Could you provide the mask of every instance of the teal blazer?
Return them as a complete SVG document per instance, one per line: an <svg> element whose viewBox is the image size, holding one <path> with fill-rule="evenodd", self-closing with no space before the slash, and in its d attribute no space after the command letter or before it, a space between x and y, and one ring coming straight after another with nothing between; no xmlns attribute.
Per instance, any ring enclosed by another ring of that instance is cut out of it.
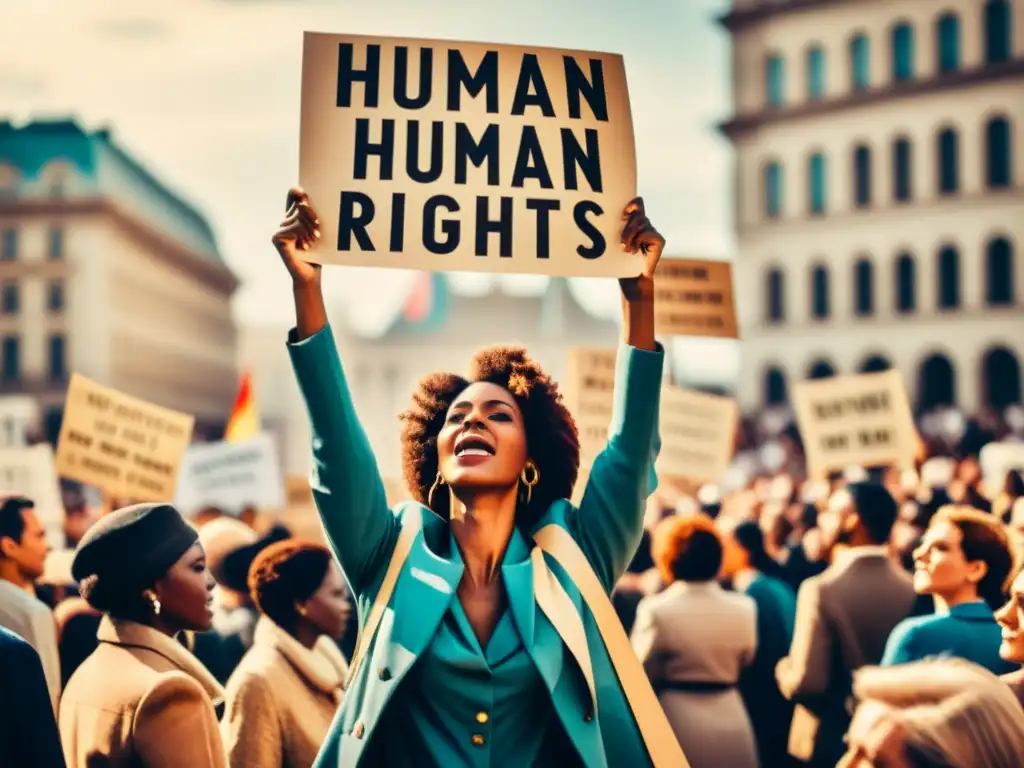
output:
<svg viewBox="0 0 1024 768"><path fill-rule="evenodd" d="M370 741L377 738L403 738L401 733L378 732L377 725L394 692L434 636L461 579L463 567L437 554L447 550L449 525L423 505L409 500L389 510L375 457L357 417L330 326L306 339L287 345L311 423L313 460L310 484L326 533L356 599L360 625L364 625L384 576L405 517L420 518L421 527L399 577L383 619L322 746L314 768L361 766ZM614 408L607 445L594 462L579 509L566 499L552 503L533 531L552 523L562 526L576 541L609 594L635 553L641 538L646 497L657 487L653 466L660 444L657 427L664 355L621 345L617 358ZM506 582L510 610L517 616L533 616L532 631L521 638L550 694L554 711L584 765L590 768L652 765L596 625L579 592L558 563L545 554L546 562L573 602L585 627L597 691L597 712L591 712L589 691L562 639L535 602L532 578Z"/></svg>

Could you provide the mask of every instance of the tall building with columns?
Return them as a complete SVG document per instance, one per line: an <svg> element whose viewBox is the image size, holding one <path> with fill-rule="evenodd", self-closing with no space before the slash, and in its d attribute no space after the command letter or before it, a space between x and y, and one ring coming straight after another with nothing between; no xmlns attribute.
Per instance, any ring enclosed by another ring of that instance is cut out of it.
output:
<svg viewBox="0 0 1024 768"><path fill-rule="evenodd" d="M896 367L903 374L912 402L922 410L953 403L968 412L1020 402L1024 330L1024 1L1010 0L737 0L721 21L732 37L734 115L720 127L733 143L736 155L737 300L744 343L740 398L747 410L785 402L792 384L798 380Z"/></svg>
<svg viewBox="0 0 1024 768"><path fill-rule="evenodd" d="M13 125L0 120L0 394L31 394L40 406L49 438L55 440L70 372L77 371L100 383L164 406L196 415L196 437L219 439L237 388L236 331L229 302L239 282L222 259L211 229L204 216L177 196L116 143L108 130L86 131L70 120Z"/></svg>

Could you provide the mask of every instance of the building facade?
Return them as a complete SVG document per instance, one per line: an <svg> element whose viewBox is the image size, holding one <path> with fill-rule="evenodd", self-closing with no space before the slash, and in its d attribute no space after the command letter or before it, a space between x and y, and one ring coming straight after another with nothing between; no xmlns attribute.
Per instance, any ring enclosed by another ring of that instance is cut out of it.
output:
<svg viewBox="0 0 1024 768"><path fill-rule="evenodd" d="M69 377L74 370L100 383L166 407L195 414L197 438L219 439L237 388L236 331L229 304L239 282L221 258L210 226L200 213L176 196L116 144L108 131L87 132L72 121L34 122L20 127L0 121L0 391L35 395L43 412L47 437L55 440Z"/></svg>
<svg viewBox="0 0 1024 768"><path fill-rule="evenodd" d="M409 406L413 388L423 375L437 370L464 374L474 352L486 345L520 343L557 380L564 378L570 350L577 347L615 347L620 332L616 323L592 317L573 297L564 279L552 279L547 289L537 296L510 296L498 289L480 297L455 294L442 274L425 275L427 295L410 296L409 311L398 314L390 329L380 337L366 338L350 333L338 319L342 313L335 313L334 332L360 419L373 447L383 476L390 478L400 477L399 414ZM287 328L243 328L239 349L240 363L251 368L264 428L278 435L279 454L286 473L307 473L311 465L309 421L290 365L285 344ZM412 310L412 305L429 306L428 311Z"/></svg>
<svg viewBox="0 0 1024 768"><path fill-rule="evenodd" d="M746 410L784 403L793 381L897 367L918 410L953 404L969 412L1020 402L1024 331L1024 1L1009 0L737 0L722 22L732 36L734 116L721 126L736 150L737 304L744 343L740 398Z"/></svg>

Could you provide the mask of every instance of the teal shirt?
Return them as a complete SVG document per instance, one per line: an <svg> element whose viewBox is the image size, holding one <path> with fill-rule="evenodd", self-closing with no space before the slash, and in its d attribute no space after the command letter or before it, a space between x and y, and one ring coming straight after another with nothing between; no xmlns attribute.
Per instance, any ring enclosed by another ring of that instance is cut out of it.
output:
<svg viewBox="0 0 1024 768"><path fill-rule="evenodd" d="M507 755L515 755L514 764L542 768L558 766L557 754L544 749L546 737L552 736L553 713L550 696L523 643L511 607L501 616L486 647L482 649L455 594L436 634L393 699L391 709L403 722L404 738L387 741L379 757L386 768L446 768L451 765L478 768L506 764ZM515 529L502 565L503 578L514 580L522 571L529 578L531 566L528 547L519 531ZM449 556L454 563L463 564L457 547L451 539Z"/></svg>
<svg viewBox="0 0 1024 768"><path fill-rule="evenodd" d="M1001 630L995 620L993 610L982 600L954 606L949 613L909 618L897 625L890 634L882 660L883 666L914 662L928 657L947 656L964 659L975 663L998 675L1010 672L1018 667L1000 658Z"/></svg>

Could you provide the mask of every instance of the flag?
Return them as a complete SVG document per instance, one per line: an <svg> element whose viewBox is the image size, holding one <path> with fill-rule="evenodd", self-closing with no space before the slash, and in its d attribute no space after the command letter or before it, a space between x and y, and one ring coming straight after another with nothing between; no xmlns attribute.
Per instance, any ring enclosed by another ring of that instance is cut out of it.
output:
<svg viewBox="0 0 1024 768"><path fill-rule="evenodd" d="M253 389L251 372L246 370L243 374L237 396L230 416L226 426L224 439L228 442L243 442L256 436L260 430L260 419Z"/></svg>

